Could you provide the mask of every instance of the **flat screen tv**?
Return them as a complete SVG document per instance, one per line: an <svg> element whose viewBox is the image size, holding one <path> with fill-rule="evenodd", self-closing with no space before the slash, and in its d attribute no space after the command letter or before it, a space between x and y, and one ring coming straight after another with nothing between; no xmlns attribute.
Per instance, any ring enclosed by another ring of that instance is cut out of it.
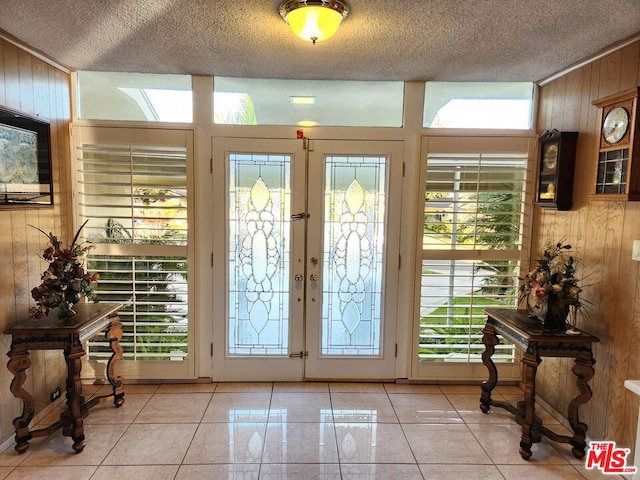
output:
<svg viewBox="0 0 640 480"><path fill-rule="evenodd" d="M0 108L0 209L14 209L26 207L46 207L53 205L53 191L50 149L50 123L16 112Z"/></svg>

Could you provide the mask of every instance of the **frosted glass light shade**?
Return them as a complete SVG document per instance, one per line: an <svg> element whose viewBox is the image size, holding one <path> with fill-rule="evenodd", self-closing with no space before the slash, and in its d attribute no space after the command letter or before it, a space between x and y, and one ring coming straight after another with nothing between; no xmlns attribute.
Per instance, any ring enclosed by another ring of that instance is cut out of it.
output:
<svg viewBox="0 0 640 480"><path fill-rule="evenodd" d="M309 6L294 10L288 14L286 20L294 33L303 40L315 42L325 40L332 37L336 32L342 20L341 15L336 11L325 7Z"/></svg>
<svg viewBox="0 0 640 480"><path fill-rule="evenodd" d="M289 25L295 35L304 40L314 43L331 38L336 32L341 22L346 16L348 12L348 6L340 0L287 0L280 5L280 13L283 18Z"/></svg>

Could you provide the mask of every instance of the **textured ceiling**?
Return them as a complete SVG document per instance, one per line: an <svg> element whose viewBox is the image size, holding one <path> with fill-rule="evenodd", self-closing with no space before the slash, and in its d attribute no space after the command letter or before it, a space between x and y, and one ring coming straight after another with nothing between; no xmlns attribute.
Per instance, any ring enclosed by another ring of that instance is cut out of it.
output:
<svg viewBox="0 0 640 480"><path fill-rule="evenodd" d="M0 0L0 28L72 69L83 70L189 74L265 78L425 81L534 81L544 78L609 46L640 32L640 0L347 0L352 10L334 38L314 46L295 37L278 14L278 0Z"/></svg>

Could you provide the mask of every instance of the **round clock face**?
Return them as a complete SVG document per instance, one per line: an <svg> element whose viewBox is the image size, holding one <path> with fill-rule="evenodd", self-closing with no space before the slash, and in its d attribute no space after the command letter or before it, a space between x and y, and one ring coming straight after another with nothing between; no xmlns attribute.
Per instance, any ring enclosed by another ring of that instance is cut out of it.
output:
<svg viewBox="0 0 640 480"><path fill-rule="evenodd" d="M609 143L613 144L619 142L624 136L627 131L629 123L629 113L622 107L615 107L607 114L603 122L602 133L605 140Z"/></svg>
<svg viewBox="0 0 640 480"><path fill-rule="evenodd" d="M557 163L558 147L555 143L546 146L544 152L543 160L544 164L544 168L551 170L555 169Z"/></svg>

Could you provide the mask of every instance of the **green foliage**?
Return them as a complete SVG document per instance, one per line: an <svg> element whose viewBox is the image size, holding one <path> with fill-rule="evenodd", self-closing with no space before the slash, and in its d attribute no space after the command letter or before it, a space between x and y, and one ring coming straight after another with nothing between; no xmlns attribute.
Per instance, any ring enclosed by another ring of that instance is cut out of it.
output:
<svg viewBox="0 0 640 480"><path fill-rule="evenodd" d="M185 317L182 312L175 310L176 305L186 309L186 305L180 297L187 295L186 290L182 292L176 290L174 285L186 282L187 259L183 257L157 256L95 255L88 258L92 270L100 272L101 284L98 290L102 300L126 303L120 312L124 327L124 335L121 343L125 349L125 356L134 352L127 344L134 344L137 358L144 358L144 353L162 353L168 357L170 352L177 350L187 353ZM102 243L131 243L130 233L114 219L108 219L98 241ZM160 235L156 238L146 239L144 243L154 244L172 236L172 232L167 231L165 235ZM165 358L148 357L154 360L164 360Z"/></svg>
<svg viewBox="0 0 640 480"><path fill-rule="evenodd" d="M520 219L522 192L510 191L515 189L514 184L503 184L502 186L506 191L498 193L478 193L479 206L478 211L478 227L476 231L478 242L489 245L493 250L503 250L512 248L518 241L520 233L520 222L515 220ZM481 268L487 268L494 272L493 276L485 277L483 281L483 293L505 296L513 296L517 288L515 280L517 273L517 262L487 261Z"/></svg>
<svg viewBox="0 0 640 480"><path fill-rule="evenodd" d="M439 307L427 316L421 318L421 325L424 334L421 338L421 344L440 345L451 345L446 349L423 346L419 349L419 355L432 355L452 353L469 354L468 344L482 345L480 333L486 322L485 307L510 306L499 300L480 297L459 296L453 299L453 305L446 304ZM478 338L469 338L475 334Z"/></svg>
<svg viewBox="0 0 640 480"><path fill-rule="evenodd" d="M513 221L520 218L522 192L506 192L498 193L478 193L478 226L476 230L476 234L479 243L491 245L492 249L501 250L511 248L517 241L520 234L520 221ZM503 189L515 189L513 184L504 184Z"/></svg>

